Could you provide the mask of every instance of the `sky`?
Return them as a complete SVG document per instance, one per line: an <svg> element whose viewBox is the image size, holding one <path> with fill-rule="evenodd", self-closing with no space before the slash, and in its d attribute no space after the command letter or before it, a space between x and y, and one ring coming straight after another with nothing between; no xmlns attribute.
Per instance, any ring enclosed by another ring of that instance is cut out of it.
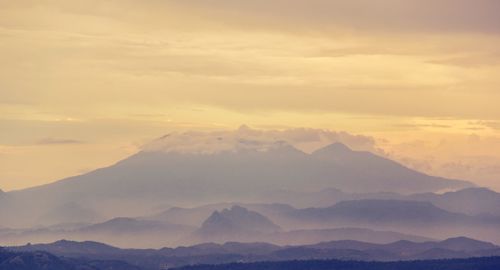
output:
<svg viewBox="0 0 500 270"><path fill-rule="evenodd" d="M190 0L119 0L73 0L19 1L0 0L0 167L0 189L13 190L47 183L109 165L134 153L150 141L169 132L234 130L244 124L254 129L342 133L368 138L377 153L429 174L464 179L500 191L500 7L500 0L353 0L347 1L325 0Z"/></svg>

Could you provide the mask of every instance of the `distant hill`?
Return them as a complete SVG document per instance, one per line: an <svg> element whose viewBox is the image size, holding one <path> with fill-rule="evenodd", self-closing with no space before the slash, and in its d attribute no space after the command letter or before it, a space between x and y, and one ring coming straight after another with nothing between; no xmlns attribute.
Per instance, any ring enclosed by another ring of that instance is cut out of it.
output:
<svg viewBox="0 0 500 270"><path fill-rule="evenodd" d="M383 244L403 240L418 242L431 241L431 238L410 234L405 234L392 231L373 230L365 228L343 227L344 228L321 229L308 229L294 230L268 235L260 241L267 241L279 244L288 245L299 245L310 244L325 241L354 240L366 242Z"/></svg>
<svg viewBox="0 0 500 270"><path fill-rule="evenodd" d="M230 208L234 206L240 206L252 211L257 212L272 219L274 217L278 217L292 211L297 210L291 206L286 204L270 203L245 203L235 202L233 203L218 203L189 208L173 207L154 215L143 217L143 219L160 221L164 222L194 226L199 226L215 211L221 211L227 208Z"/></svg>
<svg viewBox="0 0 500 270"><path fill-rule="evenodd" d="M64 256L75 256L77 257L83 254L90 255L88 256L103 254L117 254L123 251L123 250L112 246L97 242L89 241L80 242L64 240L60 240L53 243L47 244L31 244L19 247L11 247L10 250L21 251L43 251Z"/></svg>
<svg viewBox="0 0 500 270"><path fill-rule="evenodd" d="M141 268L134 266L121 261L103 260L93 260L78 258L61 258L47 252L39 251L31 251L15 252L3 249L0 248L0 270L113 270L117 269L124 270L141 270Z"/></svg>
<svg viewBox="0 0 500 270"><path fill-rule="evenodd" d="M408 196L408 199L432 202L434 205L450 211L464 213L471 215L477 215L486 214L500 216L500 193L494 191L486 188L467 188L461 190L439 194L430 193L416 194Z"/></svg>
<svg viewBox="0 0 500 270"><path fill-rule="evenodd" d="M334 188L329 188L313 192L301 192L286 190L276 190L270 191L259 199L263 202L269 202L269 201L287 204L300 208L317 207L327 207L339 202L344 201L373 199L384 200L406 200L430 202L438 207L448 211L473 215L493 215L500 216L500 193L494 191L486 188L472 187L454 191L446 192L442 194L436 193L417 193L406 195L393 192L381 192L355 193L347 192Z"/></svg>

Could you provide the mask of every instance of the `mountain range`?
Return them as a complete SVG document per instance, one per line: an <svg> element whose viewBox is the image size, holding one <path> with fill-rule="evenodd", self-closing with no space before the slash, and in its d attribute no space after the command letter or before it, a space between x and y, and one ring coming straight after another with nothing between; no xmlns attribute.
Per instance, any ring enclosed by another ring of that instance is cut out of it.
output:
<svg viewBox="0 0 500 270"><path fill-rule="evenodd" d="M138 248L172 246L208 242L223 243L229 241L239 241L244 242L265 241L276 244L311 244L319 241L330 240L350 239L380 243L385 243L398 240L427 241L432 238L383 230L375 230L364 228L332 228L285 230L277 225L266 216L238 205L233 205L227 209L215 210L196 226L168 223L165 219L164 213L159 216L140 218L115 218L101 223L91 224L70 224L34 229L5 229L0 232L0 240L11 245L22 244L28 242L38 243L55 241L59 239L68 239L81 241L88 240L104 242L123 247L134 247ZM265 209L265 205L258 204L256 208ZM293 212L279 212L278 216ZM290 207L281 207L277 209L295 209ZM207 206L202 209L210 209L215 206ZM192 209L196 214L200 209ZM275 210L274 205L269 206ZM155 221L155 217L160 219Z"/></svg>

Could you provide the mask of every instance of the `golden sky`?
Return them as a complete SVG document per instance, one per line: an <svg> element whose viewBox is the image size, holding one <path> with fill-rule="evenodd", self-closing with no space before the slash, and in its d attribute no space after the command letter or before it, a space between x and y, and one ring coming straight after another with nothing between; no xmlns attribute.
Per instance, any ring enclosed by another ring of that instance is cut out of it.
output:
<svg viewBox="0 0 500 270"><path fill-rule="evenodd" d="M409 166L432 174L465 179L500 190L500 18L500 1L494 0L307 0L164 0L82 0L0 1L0 189L11 190L46 183L108 165L137 151L142 144L171 131L235 129L242 124L261 129L284 129L302 127L343 131L372 137L384 154Z"/></svg>

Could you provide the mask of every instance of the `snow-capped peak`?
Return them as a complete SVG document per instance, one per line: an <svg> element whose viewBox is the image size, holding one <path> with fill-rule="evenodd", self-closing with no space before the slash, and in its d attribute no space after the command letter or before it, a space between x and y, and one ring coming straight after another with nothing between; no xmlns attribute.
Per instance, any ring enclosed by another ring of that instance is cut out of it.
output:
<svg viewBox="0 0 500 270"><path fill-rule="evenodd" d="M292 145L285 140L277 137L271 137L257 130L250 129L245 125L232 132L225 131L205 132L184 132L180 133L176 132L165 135L144 146L142 151L155 151L200 154L211 154L225 152L252 151L266 152L275 149L290 146Z"/></svg>

